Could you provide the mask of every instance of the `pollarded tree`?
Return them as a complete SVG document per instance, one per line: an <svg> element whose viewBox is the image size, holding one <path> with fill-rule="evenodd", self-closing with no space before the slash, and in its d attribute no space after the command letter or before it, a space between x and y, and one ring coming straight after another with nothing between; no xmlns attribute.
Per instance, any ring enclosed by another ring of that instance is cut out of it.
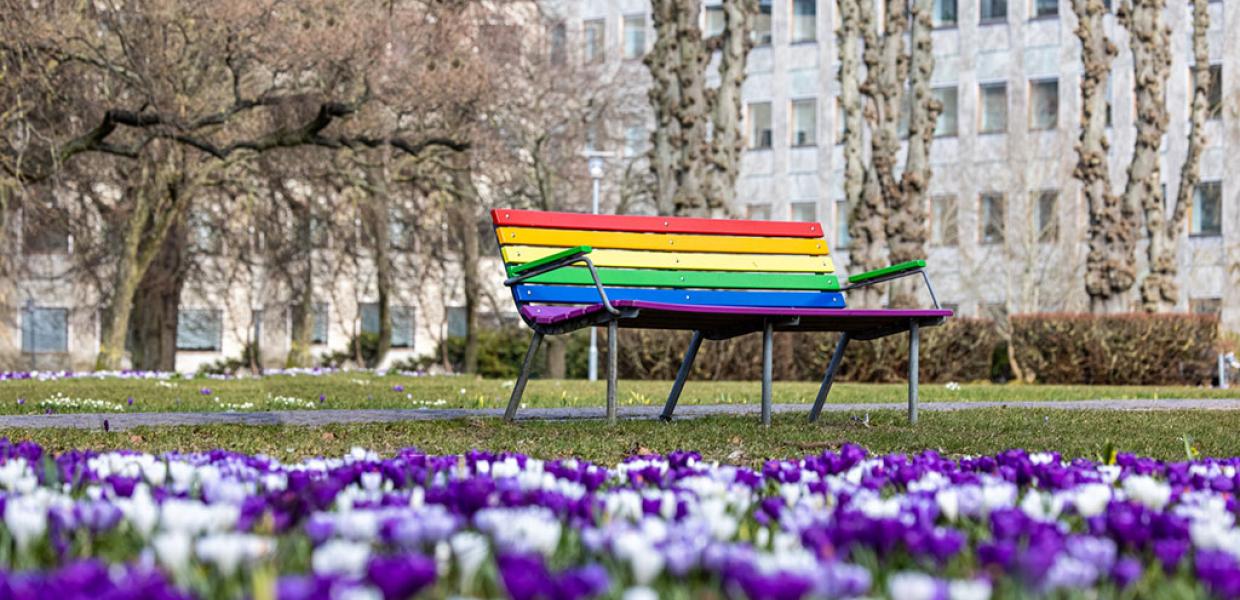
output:
<svg viewBox="0 0 1240 600"><path fill-rule="evenodd" d="M1135 215L1111 189L1108 155L1109 143L1106 136L1107 118L1107 102L1105 91L1112 63L1119 50L1103 30L1103 18L1108 11L1102 0L1073 0L1072 6L1077 18L1076 34L1082 45L1082 104L1080 136L1076 145L1077 164L1073 175L1081 182L1089 213L1088 242L1089 249L1086 261L1085 285L1093 312L1106 312L1109 307L1122 300L1122 296L1135 280L1134 256L1127 249L1135 243Z"/></svg>
<svg viewBox="0 0 1240 600"><path fill-rule="evenodd" d="M721 33L704 40L698 22L703 8L700 0L652 0L651 10L656 36L655 44L644 60L653 80L648 95L656 119L648 161L654 177L656 206L661 214L704 215L728 211L733 203L744 141L741 125L742 105L741 91L748 54L753 44L751 33L758 0L736 0L722 3L724 22ZM718 64L719 85L708 86L708 67L716 50L720 56Z"/></svg>
<svg viewBox="0 0 1240 600"><path fill-rule="evenodd" d="M1147 253L1150 271L1141 283L1142 307L1145 311L1156 312L1173 310L1179 300L1179 290L1176 283L1178 252L1183 231L1186 225L1188 210L1195 189L1200 180L1200 166L1201 156L1206 144L1205 123L1209 109L1209 91L1212 85L1209 64L1208 32L1210 20L1209 13L1209 0L1193 0L1193 91L1190 115L1190 125L1187 155L1181 167L1180 178L1171 216L1168 221L1160 193L1156 196L1157 202L1147 200L1145 207L1145 219L1148 242Z"/></svg>
<svg viewBox="0 0 1240 600"><path fill-rule="evenodd" d="M924 0L917 0L910 5L901 0L886 0L885 13L899 17L884 19L881 30L872 2L861 0L841 0L839 33L841 98L845 114L845 195L849 205L850 260L852 271L867 271L883 267L890 260L899 262L925 257L926 230L925 199L931 174L928 157L936 121L942 107L930 88L933 64L931 4ZM896 167L900 144L901 106L908 106L909 137L905 172L897 173ZM912 281L893 288L892 306L914 303ZM880 300L881 290L868 288L860 291L860 305L877 306ZM862 154L863 139L862 118L870 133L870 161L865 164ZM865 76L858 88L854 82L860 79L857 40L862 42L861 58L865 67ZM912 49L905 50L904 38L912 22ZM912 94L906 100L906 87Z"/></svg>

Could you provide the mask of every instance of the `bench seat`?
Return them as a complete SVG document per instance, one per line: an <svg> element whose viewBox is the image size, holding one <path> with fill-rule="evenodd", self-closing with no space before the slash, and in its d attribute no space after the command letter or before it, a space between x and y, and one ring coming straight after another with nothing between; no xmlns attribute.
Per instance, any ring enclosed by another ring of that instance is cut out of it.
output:
<svg viewBox="0 0 1240 600"><path fill-rule="evenodd" d="M618 309L632 309L636 314L617 320L620 328L688 330L708 332L705 338L713 339L709 332L727 333L761 331L766 320L776 319L775 331L848 332L853 339L865 340L907 330L910 320L917 320L921 326L935 325L954 314L950 309L846 309L710 306L675 304L641 301L619 300L611 304ZM524 305L520 310L522 317L547 327L564 326L570 329L579 329L578 322L607 314L602 304L582 306ZM777 321L790 319L781 324Z"/></svg>

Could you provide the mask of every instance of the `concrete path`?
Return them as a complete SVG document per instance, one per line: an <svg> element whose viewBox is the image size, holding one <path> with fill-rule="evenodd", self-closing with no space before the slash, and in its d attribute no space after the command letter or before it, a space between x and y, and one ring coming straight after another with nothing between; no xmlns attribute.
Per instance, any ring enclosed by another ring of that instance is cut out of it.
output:
<svg viewBox="0 0 1240 600"><path fill-rule="evenodd" d="M183 412L87 414L21 415L0 416L0 436L7 428L60 428L103 429L105 420L112 431L144 426L173 426L227 424L258 425L322 425L342 423L366 423L503 417L503 409L380 409L279 411L236 413L213 412L207 413ZM1240 399L1162 399L1154 400L1019 401L1005 402L922 402L919 411L953 411L988 408L1031 408L1061 410L1112 410L1145 411L1188 409L1199 410L1240 410ZM528 408L518 412L518 420L576 420L605 418L604 407ZM691 418L718 415L758 415L759 404L739 405L683 405L677 408L676 418ZM905 411L906 405L898 403L828 404L823 407L825 412L863 413L887 410ZM661 405L620 407L620 417L627 419L656 419L662 410ZM773 413L808 414L809 404L774 404Z"/></svg>

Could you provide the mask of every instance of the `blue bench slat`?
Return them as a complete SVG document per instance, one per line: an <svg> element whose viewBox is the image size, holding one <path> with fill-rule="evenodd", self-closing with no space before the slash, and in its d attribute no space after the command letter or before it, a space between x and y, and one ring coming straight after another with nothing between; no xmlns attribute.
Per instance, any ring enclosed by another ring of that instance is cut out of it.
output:
<svg viewBox="0 0 1240 600"><path fill-rule="evenodd" d="M721 290L685 290L617 287L605 289L609 300L636 300L674 304L729 306L818 308L845 308L844 296L838 292L733 291ZM516 292L522 302L592 304L600 302L598 294L594 286L528 285L517 285Z"/></svg>

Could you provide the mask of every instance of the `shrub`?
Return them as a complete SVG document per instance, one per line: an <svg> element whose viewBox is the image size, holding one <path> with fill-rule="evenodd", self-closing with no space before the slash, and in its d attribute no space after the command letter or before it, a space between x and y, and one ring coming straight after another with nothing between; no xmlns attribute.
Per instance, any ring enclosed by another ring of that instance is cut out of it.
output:
<svg viewBox="0 0 1240 600"><path fill-rule="evenodd" d="M1218 318L1214 316L1178 314L1140 314L1105 316L1066 314L1037 314L1011 317L1018 361L1042 383L1082 383L1107 385L1208 384L1215 371L1214 354L1219 344Z"/></svg>

